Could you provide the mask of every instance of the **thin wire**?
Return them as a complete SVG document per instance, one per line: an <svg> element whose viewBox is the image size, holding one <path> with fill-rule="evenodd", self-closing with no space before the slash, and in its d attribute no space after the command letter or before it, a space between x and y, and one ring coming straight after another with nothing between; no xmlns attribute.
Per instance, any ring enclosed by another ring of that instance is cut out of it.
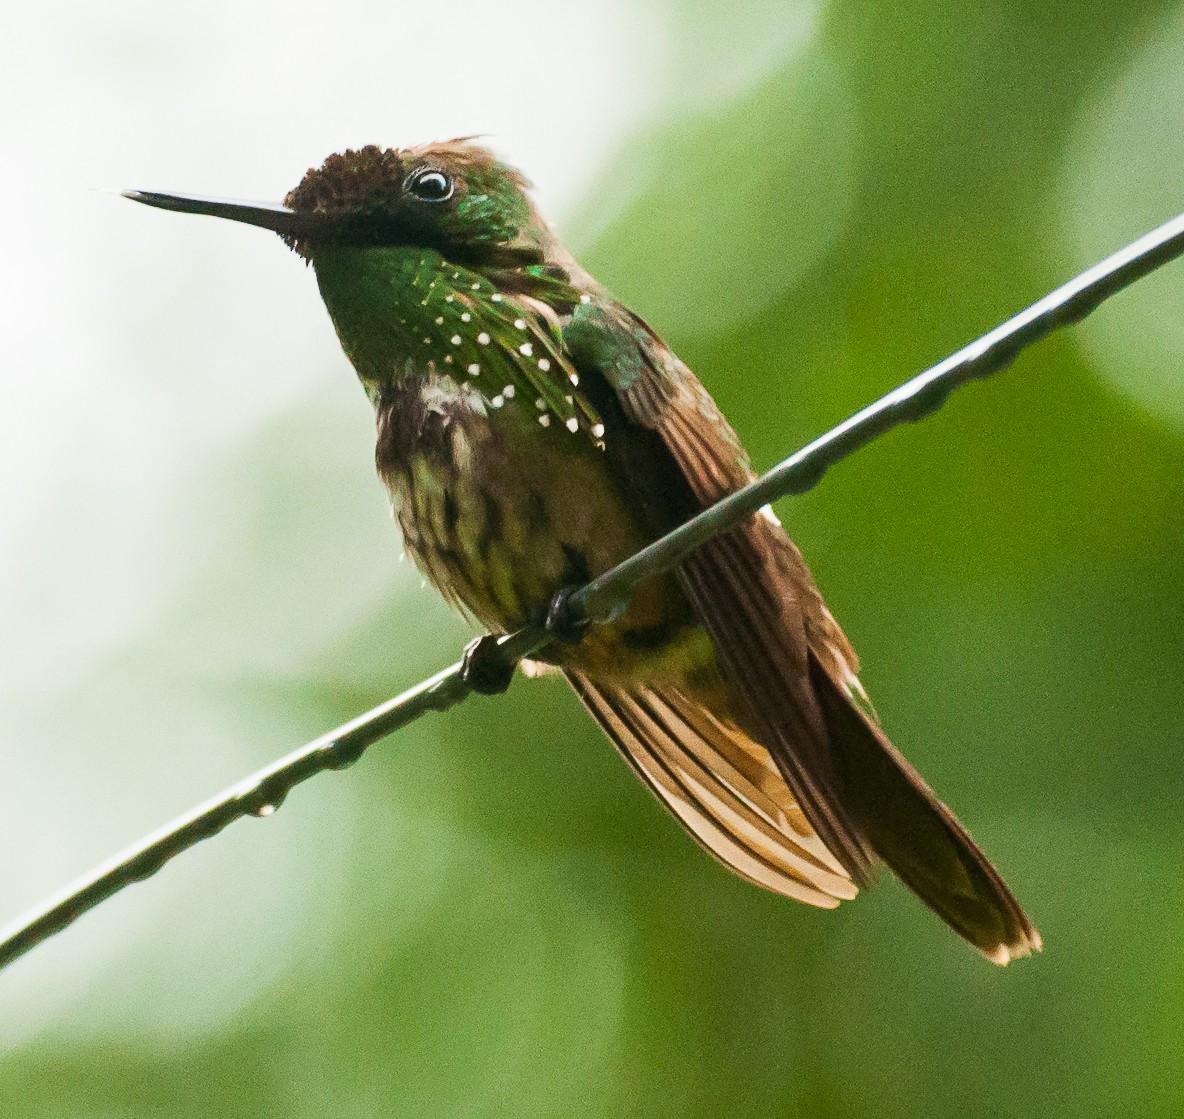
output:
<svg viewBox="0 0 1184 1119"><path fill-rule="evenodd" d="M620 612L639 583L670 569L713 536L738 526L765 505L785 495L803 493L817 485L830 467L901 423L918 421L938 410L955 388L1005 369L1021 351L1060 327L1081 320L1110 296L1184 253L1184 215L1180 215L1102 261L943 361L921 373L835 427L744 488L732 494L570 595L564 621L600 623ZM295 786L322 771L350 766L374 743L430 711L445 711L471 694L457 662L409 690L315 740L234 785L137 842L0 929L0 969L8 965L129 884L153 876L167 861L246 815L270 816ZM513 664L540 648L550 637L544 626L529 626L499 640L501 653Z"/></svg>

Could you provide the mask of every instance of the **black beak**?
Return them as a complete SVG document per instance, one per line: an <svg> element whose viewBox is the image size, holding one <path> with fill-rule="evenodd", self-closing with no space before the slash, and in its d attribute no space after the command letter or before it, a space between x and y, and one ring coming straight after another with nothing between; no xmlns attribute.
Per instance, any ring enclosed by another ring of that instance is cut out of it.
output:
<svg viewBox="0 0 1184 1119"><path fill-rule="evenodd" d="M284 236L299 236L309 225L307 218L280 204L251 202L147 191L121 191L122 196L150 206L173 211L214 216L265 228Z"/></svg>

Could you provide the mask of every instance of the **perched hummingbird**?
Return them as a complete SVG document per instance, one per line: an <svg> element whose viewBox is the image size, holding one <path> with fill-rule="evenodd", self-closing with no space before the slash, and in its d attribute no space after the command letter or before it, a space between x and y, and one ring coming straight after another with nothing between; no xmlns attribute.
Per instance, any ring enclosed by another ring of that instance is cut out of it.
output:
<svg viewBox="0 0 1184 1119"><path fill-rule="evenodd" d="M332 155L305 176L280 207L136 191L127 196L163 208L224 217L273 230L312 266L337 334L377 413L377 465L413 560L447 600L492 633L505 633L542 618L563 589L583 584L754 477L743 447L703 386L654 331L579 266L537 212L522 174L466 139L400 150L372 146ZM642 780L700 844L737 874L767 889L825 909L854 896L884 862L925 903L987 958L1001 965L1041 947L1039 935L987 858L882 732L858 680L856 654L824 603L797 548L768 509L695 551L676 571L644 583L621 616L582 635L560 632L533 660L562 671L586 708ZM476 683L500 686L476 655L466 665Z"/></svg>

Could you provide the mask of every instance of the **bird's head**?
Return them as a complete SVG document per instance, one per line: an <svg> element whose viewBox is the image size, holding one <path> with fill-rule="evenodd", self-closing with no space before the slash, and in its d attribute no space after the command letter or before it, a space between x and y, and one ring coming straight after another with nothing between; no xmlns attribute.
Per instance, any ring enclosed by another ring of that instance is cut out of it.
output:
<svg viewBox="0 0 1184 1119"><path fill-rule="evenodd" d="M319 167L310 169L280 205L249 203L153 192L127 191L125 196L161 208L218 216L274 230L305 259L314 260L319 249L347 246L416 246L435 250L448 259L474 267L510 267L543 262L557 245L527 194L530 184L517 170L497 159L489 150L464 139L405 149L383 149L373 145L329 156Z"/></svg>

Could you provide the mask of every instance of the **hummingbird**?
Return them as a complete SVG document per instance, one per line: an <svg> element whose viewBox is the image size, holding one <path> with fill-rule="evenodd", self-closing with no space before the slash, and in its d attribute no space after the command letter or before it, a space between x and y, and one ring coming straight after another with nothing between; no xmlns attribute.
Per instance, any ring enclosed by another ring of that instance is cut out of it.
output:
<svg viewBox="0 0 1184 1119"><path fill-rule="evenodd" d="M402 149L368 146L331 155L277 205L130 190L125 196L164 209L222 217L272 230L312 268L338 338L376 412L376 464L411 558L445 599L491 635L505 634L558 612L565 595L755 478L740 441L703 385L650 326L581 268L537 210L527 178L470 137ZM1040 936L990 861L885 734L858 679L858 657L819 592L799 551L768 507L740 527L716 537L668 573L644 582L618 617L580 632L558 624L525 669L563 673L583 705L645 785L702 847L743 879L800 902L831 909L872 882L882 864L982 955L1000 965L1041 948ZM510 682L490 652L490 636L469 646L465 676L478 691L501 691Z"/></svg>

